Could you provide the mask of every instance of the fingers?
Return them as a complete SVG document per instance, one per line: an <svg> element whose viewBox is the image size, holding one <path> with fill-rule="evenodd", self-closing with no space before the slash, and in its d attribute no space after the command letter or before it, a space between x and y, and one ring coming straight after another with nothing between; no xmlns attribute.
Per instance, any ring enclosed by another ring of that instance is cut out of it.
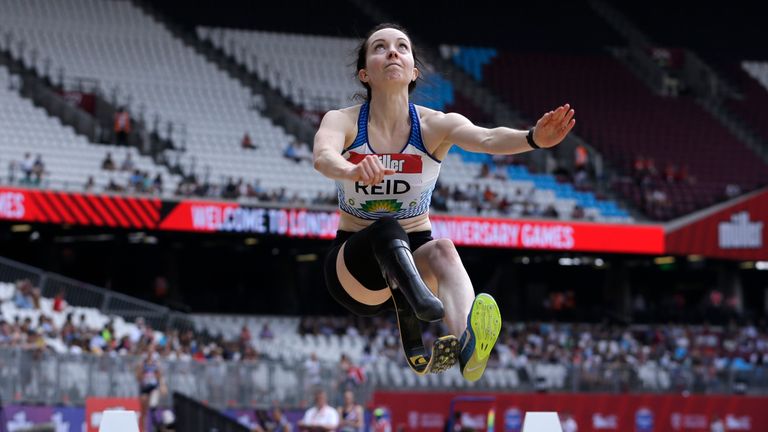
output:
<svg viewBox="0 0 768 432"><path fill-rule="evenodd" d="M367 185L372 183L373 176L372 171L365 162L365 160L361 160L357 165L358 175L357 181Z"/></svg>
<svg viewBox="0 0 768 432"><path fill-rule="evenodd" d="M569 111L570 107L570 105L566 103L565 105L559 107L555 110L554 119L557 122L561 122L565 116L566 116Z"/></svg>
<svg viewBox="0 0 768 432"><path fill-rule="evenodd" d="M537 129L545 126L551 122L553 115L553 111L548 111L550 112L545 113L539 120L536 125Z"/></svg>
<svg viewBox="0 0 768 432"><path fill-rule="evenodd" d="M358 163L358 178L357 180L367 185L374 185L382 182L385 176L394 174L397 172L392 169L384 167L380 159L374 155L369 155Z"/></svg>
<svg viewBox="0 0 768 432"><path fill-rule="evenodd" d="M570 109L565 116L563 122L565 125L569 124L572 118L573 118L575 114L575 110L571 109Z"/></svg>

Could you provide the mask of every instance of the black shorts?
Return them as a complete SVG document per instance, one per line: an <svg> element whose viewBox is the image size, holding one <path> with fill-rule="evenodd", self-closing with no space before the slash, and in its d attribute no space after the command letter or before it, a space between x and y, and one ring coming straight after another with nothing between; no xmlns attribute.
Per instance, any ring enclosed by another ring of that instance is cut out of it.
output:
<svg viewBox="0 0 768 432"><path fill-rule="evenodd" d="M139 391L140 395L151 394L154 390L158 388L158 385L141 385L139 389Z"/></svg>
<svg viewBox="0 0 768 432"><path fill-rule="evenodd" d="M357 233L339 230L325 259L325 276L326 284L331 295L334 299L354 314L362 316L373 316L385 311L394 310L394 305L391 298L379 305L367 305L354 300L346 291L339 280L336 269L337 257L341 246ZM345 248L344 255L344 261L351 275L366 288L372 290L387 289L387 283L383 277L380 268L368 242L352 240ZM407 233L411 250L414 251L433 239L429 230Z"/></svg>

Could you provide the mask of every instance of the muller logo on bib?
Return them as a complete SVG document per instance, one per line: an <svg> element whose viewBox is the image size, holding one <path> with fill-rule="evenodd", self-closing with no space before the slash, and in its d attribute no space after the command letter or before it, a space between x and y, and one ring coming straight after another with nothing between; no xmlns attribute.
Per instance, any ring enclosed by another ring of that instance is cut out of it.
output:
<svg viewBox="0 0 768 432"><path fill-rule="evenodd" d="M378 154L374 155L380 160L385 168L393 169L396 173L409 174L417 174L422 173L423 167L421 156L413 154ZM350 152L350 155L348 161L354 164L356 164L363 160L367 155L354 152Z"/></svg>
<svg viewBox="0 0 768 432"><path fill-rule="evenodd" d="M732 214L729 221L720 222L718 226L718 234L720 248L725 249L759 249L763 247L763 222L756 222L750 221L750 215L748 211L743 211L738 213Z"/></svg>

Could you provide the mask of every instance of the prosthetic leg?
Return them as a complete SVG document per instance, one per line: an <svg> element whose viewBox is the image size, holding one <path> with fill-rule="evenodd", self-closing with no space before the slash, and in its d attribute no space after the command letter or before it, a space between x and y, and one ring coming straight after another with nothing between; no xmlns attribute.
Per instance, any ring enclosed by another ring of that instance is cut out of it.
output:
<svg viewBox="0 0 768 432"><path fill-rule="evenodd" d="M459 357L459 342L455 335L442 336L435 341L432 347L431 354L427 352L422 339L421 324L414 311L403 294L403 290L392 290L392 296L395 306L402 345L407 362L413 371L420 375L443 372L451 368L457 361Z"/></svg>
<svg viewBox="0 0 768 432"><path fill-rule="evenodd" d="M429 289L424 283L419 274L412 256L407 235L396 220L389 218L382 218L374 224L372 235L372 244L375 257L391 291L396 310L402 345L409 365L413 371L420 375L443 372L453 366L458 360L459 342L455 335L442 336L436 340L429 355L423 344L420 321L432 322L441 320L444 316L444 309L442 303Z"/></svg>

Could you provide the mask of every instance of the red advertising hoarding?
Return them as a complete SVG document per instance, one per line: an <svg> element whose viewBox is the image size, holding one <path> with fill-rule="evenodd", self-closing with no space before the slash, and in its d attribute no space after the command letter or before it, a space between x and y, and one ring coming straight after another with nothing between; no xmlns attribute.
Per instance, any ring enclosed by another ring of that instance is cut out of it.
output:
<svg viewBox="0 0 768 432"><path fill-rule="evenodd" d="M615 224L579 222L523 220L443 216L435 215L431 217L434 238L451 238L457 246L483 246L535 250L551 250L618 253L664 254L664 231L660 225Z"/></svg>
<svg viewBox="0 0 768 432"><path fill-rule="evenodd" d="M768 260L768 233L765 226L768 219L768 190L762 190L683 219L670 225L666 238L668 253L679 255L700 255L719 258L742 260Z"/></svg>
<svg viewBox="0 0 768 432"><path fill-rule="evenodd" d="M249 234L267 234L301 238L333 239L340 219L338 212L295 208L271 208L242 205L236 202L193 200L171 201L152 198L58 192L16 188L0 188L0 219L90 226L201 232L231 232ZM434 238L451 238L458 246L474 246L540 250L651 254L665 253L663 228L658 225L612 224L577 222L522 220L431 215Z"/></svg>
<svg viewBox="0 0 768 432"><path fill-rule="evenodd" d="M160 200L156 198L125 197L121 196L71 193L46 190L37 190L17 188L0 188L0 220L8 220L89 226L150 229L155 228L160 217Z"/></svg>
<svg viewBox="0 0 768 432"><path fill-rule="evenodd" d="M406 431L442 432L450 411L451 402L461 396L463 400L454 402L454 409L461 412L463 426L479 431L488 431L488 414L493 412L492 431L497 432L520 432L526 411L552 411L560 413L561 419L570 414L577 423L579 432L608 432L612 431L631 432L709 432L716 415L722 421L727 431L768 431L768 397L753 397L728 395L714 396L695 396L640 394L559 394L483 393L486 397L476 401L466 400L466 394L455 393L375 392L372 407L382 407L389 413L394 431L401 427Z"/></svg>

